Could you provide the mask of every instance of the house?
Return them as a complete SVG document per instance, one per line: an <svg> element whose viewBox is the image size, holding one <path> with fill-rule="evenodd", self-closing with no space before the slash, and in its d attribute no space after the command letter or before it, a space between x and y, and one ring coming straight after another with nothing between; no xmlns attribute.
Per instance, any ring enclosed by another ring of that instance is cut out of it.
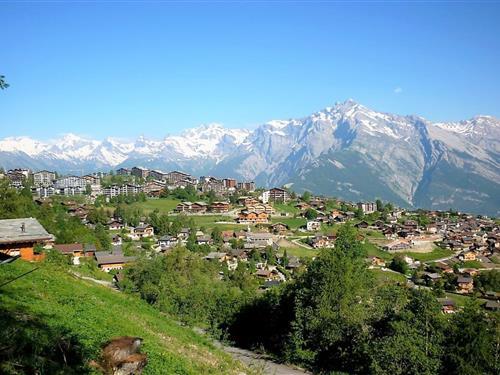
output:
<svg viewBox="0 0 500 375"><path fill-rule="evenodd" d="M228 260L229 258L227 254L223 252L210 252L209 254L204 257L204 259L209 260L216 260L222 263L223 262Z"/></svg>
<svg viewBox="0 0 500 375"><path fill-rule="evenodd" d="M157 243L161 250L165 250L174 247L179 243L179 239L175 236L165 235L158 239Z"/></svg>
<svg viewBox="0 0 500 375"><path fill-rule="evenodd" d="M473 278L469 277L467 277L459 276L457 280L457 291L460 293L468 293L472 292L473 288Z"/></svg>
<svg viewBox="0 0 500 375"><path fill-rule="evenodd" d="M126 265L131 263L135 261L135 257L128 256L124 256L122 252L116 250L112 252L103 251L99 251L95 253L94 257L98 266L102 271L107 272L114 270L118 270L123 269Z"/></svg>
<svg viewBox="0 0 500 375"><path fill-rule="evenodd" d="M139 240L143 238L153 237L154 235L154 228L150 225L146 224L142 224L135 228L130 228L130 233L126 235L133 240Z"/></svg>
<svg viewBox="0 0 500 375"><path fill-rule="evenodd" d="M461 254L459 258L464 261L475 261L476 259L476 253L472 251L467 251L462 254Z"/></svg>
<svg viewBox="0 0 500 375"><path fill-rule="evenodd" d="M70 255L76 257L84 256L84 249L82 244L80 243L74 243L70 244L57 244L53 246L53 249L63 254L64 255Z"/></svg>
<svg viewBox="0 0 500 375"><path fill-rule="evenodd" d="M335 237L333 236L328 236L318 235L313 238L309 240L309 244L314 248L325 248L334 247L334 241Z"/></svg>
<svg viewBox="0 0 500 375"><path fill-rule="evenodd" d="M447 264L443 262L437 262L433 265L442 272L445 273L453 273L453 268L451 267Z"/></svg>
<svg viewBox="0 0 500 375"><path fill-rule="evenodd" d="M121 222L117 220L113 220L108 223L108 229L111 230L121 230L124 228L124 224Z"/></svg>
<svg viewBox="0 0 500 375"><path fill-rule="evenodd" d="M122 245L122 237L118 234L114 234L116 235L113 235L111 239L112 239L112 245Z"/></svg>
<svg viewBox="0 0 500 375"><path fill-rule="evenodd" d="M303 202L300 202L296 204L295 207L296 208L302 211L306 211L311 206L307 203Z"/></svg>
<svg viewBox="0 0 500 375"><path fill-rule="evenodd" d="M435 273L425 272L423 276L424 280L429 284L433 284L434 283L438 280L441 279L441 275L437 273Z"/></svg>
<svg viewBox="0 0 500 375"><path fill-rule="evenodd" d="M274 236L270 233L248 233L246 237L246 242L251 244L255 244L257 247L261 247L272 246Z"/></svg>
<svg viewBox="0 0 500 375"><path fill-rule="evenodd" d="M283 223L279 222L278 222L270 226L270 228L272 233L274 233L280 235L285 235L289 229L289 226Z"/></svg>
<svg viewBox="0 0 500 375"><path fill-rule="evenodd" d="M275 210L272 205L268 204L263 204L256 202L258 203L246 204L245 206L247 210L251 211L262 212L260 211L265 212L270 215L274 214L275 212Z"/></svg>
<svg viewBox="0 0 500 375"><path fill-rule="evenodd" d="M244 224L267 223L269 215L265 212L261 211L261 212L252 211L248 210L244 210L240 211L236 220L239 224Z"/></svg>
<svg viewBox="0 0 500 375"><path fill-rule="evenodd" d="M21 259L31 261L38 261L44 259L44 254L37 254L34 249L36 245L46 246L52 244L54 240L54 236L48 233L36 219L32 218L22 218L20 219L10 219L0 220L0 252L10 256L20 256Z"/></svg>
<svg viewBox="0 0 500 375"><path fill-rule="evenodd" d="M213 243L212 238L208 235L198 235L196 239L196 243L199 245L210 245Z"/></svg>
<svg viewBox="0 0 500 375"><path fill-rule="evenodd" d="M491 300L487 301L484 307L485 307L485 309L492 311L499 311L500 309L500 303L497 301L496 301Z"/></svg>
<svg viewBox="0 0 500 375"><path fill-rule="evenodd" d="M182 202L178 204L174 210L175 212L202 213L207 212L208 204L204 202Z"/></svg>
<svg viewBox="0 0 500 375"><path fill-rule="evenodd" d="M183 241L188 239L190 233L190 229L188 228L181 228L177 236L179 240Z"/></svg>
<svg viewBox="0 0 500 375"><path fill-rule="evenodd" d="M213 202L213 203L209 205L208 209L210 212L219 213L224 213L228 212L230 208L230 204L227 202Z"/></svg>
<svg viewBox="0 0 500 375"><path fill-rule="evenodd" d="M369 225L368 222L364 221L362 221L354 225L356 228L360 229L360 228L364 229L368 228Z"/></svg>
<svg viewBox="0 0 500 375"><path fill-rule="evenodd" d="M386 265L386 263L384 259L376 256L369 256L367 259L371 265L371 266L380 267L385 267Z"/></svg>
<svg viewBox="0 0 500 375"><path fill-rule="evenodd" d="M321 227L321 222L317 221L307 221L306 226L307 231L316 231L320 229Z"/></svg>
<svg viewBox="0 0 500 375"><path fill-rule="evenodd" d="M456 311L456 306L453 300L446 298L438 298L438 301L441 305L441 310L444 314L448 314L455 313Z"/></svg>
<svg viewBox="0 0 500 375"><path fill-rule="evenodd" d="M411 243L407 241L394 241L384 246L383 245L383 249L387 251L396 251L408 249L412 247Z"/></svg>

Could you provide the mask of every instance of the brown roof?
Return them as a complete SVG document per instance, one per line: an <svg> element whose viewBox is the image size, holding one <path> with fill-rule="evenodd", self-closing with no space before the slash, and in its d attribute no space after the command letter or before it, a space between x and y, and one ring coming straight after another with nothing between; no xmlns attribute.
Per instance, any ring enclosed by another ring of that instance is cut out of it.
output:
<svg viewBox="0 0 500 375"><path fill-rule="evenodd" d="M62 253L71 253L77 251L83 251L83 245L79 243L74 243L70 244L58 244L54 245L54 249Z"/></svg>

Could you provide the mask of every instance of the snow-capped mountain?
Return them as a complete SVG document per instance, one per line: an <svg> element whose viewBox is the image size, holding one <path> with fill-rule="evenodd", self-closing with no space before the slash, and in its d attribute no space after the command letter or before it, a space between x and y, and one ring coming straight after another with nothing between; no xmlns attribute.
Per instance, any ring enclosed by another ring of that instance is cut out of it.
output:
<svg viewBox="0 0 500 375"><path fill-rule="evenodd" d="M158 140L141 137L132 142L109 137L101 142L70 134L48 142L42 142L25 137L0 139L0 163L4 168L23 167L56 169L61 172L87 171L137 165L166 170L181 169L191 173L252 179L264 186L291 184L296 191L310 190L316 193L332 195L354 200L382 198L403 205L442 209L453 208L496 215L500 215L500 120L490 116L478 116L466 121L443 123L433 123L417 116L402 116L374 111L349 99L301 119L269 121L252 131L241 129L227 129L217 124L206 125Z"/></svg>

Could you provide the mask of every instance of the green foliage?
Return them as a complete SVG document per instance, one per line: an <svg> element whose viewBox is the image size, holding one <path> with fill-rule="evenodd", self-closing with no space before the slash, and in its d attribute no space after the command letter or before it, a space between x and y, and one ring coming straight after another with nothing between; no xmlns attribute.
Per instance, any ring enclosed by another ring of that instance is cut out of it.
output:
<svg viewBox="0 0 500 375"><path fill-rule="evenodd" d="M361 335L368 316L369 287L372 283L372 278L366 267L363 257L363 249L356 237L356 230L349 225L345 225L339 230L335 249L324 249L320 254L309 266L308 270L298 282L294 320L292 324L293 328L291 338L292 358L318 367L330 370L345 371L351 361L356 360L358 349L355 344Z"/></svg>
<svg viewBox="0 0 500 375"><path fill-rule="evenodd" d="M500 373L500 317L498 313L486 314L479 306L478 302L470 299L462 311L456 314L451 321L448 342L448 347L446 352L445 361L447 373L452 374L469 374L473 375L488 374L496 374Z"/></svg>
<svg viewBox="0 0 500 375"><path fill-rule="evenodd" d="M311 198L311 194L310 192L306 190L302 195L301 198L304 202L309 203Z"/></svg>
<svg viewBox="0 0 500 375"><path fill-rule="evenodd" d="M426 291L412 292L408 302L398 314L390 314L389 320L384 322L377 333L381 336L374 341L374 345L371 351L371 372L375 374L393 374L397 375L410 374L436 374L440 368L440 360L443 349L441 345L444 339L444 329L446 325L444 319L440 313L440 306L432 294Z"/></svg>
<svg viewBox="0 0 500 375"><path fill-rule="evenodd" d="M484 291L491 291L500 292L500 270L490 270L492 271L482 272L475 278L475 282L476 286Z"/></svg>
<svg viewBox="0 0 500 375"><path fill-rule="evenodd" d="M83 374L97 374L86 365L92 359L97 359L102 344L114 337L125 335L143 337L143 350L148 356L148 362L143 375L183 374L187 375L204 374L237 374L247 370L214 347L212 343L189 329L181 326L167 315L162 314L135 296L117 292L95 284L75 278L66 272L66 268L47 263L38 264L40 269L2 288L0 295L0 373L8 375L21 374L51 374L60 375ZM21 261L1 267L0 283L31 270L34 265Z"/></svg>
<svg viewBox="0 0 500 375"><path fill-rule="evenodd" d="M143 260L126 270L126 277L130 282L129 291L138 291L145 300L156 306L162 311L174 315L183 322L189 324L208 324L213 327L218 326L221 316L219 308L226 308L236 309L239 304L239 297L242 293L236 282L229 286L218 278L219 269L218 264L204 260L196 254L189 252L182 248L177 248L166 256L158 256L148 260Z"/></svg>
<svg viewBox="0 0 500 375"><path fill-rule="evenodd" d="M405 261L403 256L399 255L393 258L389 266L389 268L395 271L406 275L409 270L408 264Z"/></svg>
<svg viewBox="0 0 500 375"><path fill-rule="evenodd" d="M316 219L318 215L317 211L311 208L309 208L305 211L304 215L308 220L312 220Z"/></svg>

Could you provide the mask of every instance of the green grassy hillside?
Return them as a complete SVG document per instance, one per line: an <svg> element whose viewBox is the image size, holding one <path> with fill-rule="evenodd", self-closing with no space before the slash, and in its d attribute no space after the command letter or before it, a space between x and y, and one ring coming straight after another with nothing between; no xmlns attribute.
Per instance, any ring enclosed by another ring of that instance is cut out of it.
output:
<svg viewBox="0 0 500 375"><path fill-rule="evenodd" d="M246 372L241 365L214 347L209 340L180 325L139 299L77 278L51 264L31 264L18 260L12 264L0 266L0 284L38 266L39 270L0 288L0 373L5 374L33 373L46 374L84 374L93 372L86 365L89 360L98 358L100 345L113 337L124 335L138 336L144 339L142 351L148 354L148 363L144 374L229 374Z"/></svg>

